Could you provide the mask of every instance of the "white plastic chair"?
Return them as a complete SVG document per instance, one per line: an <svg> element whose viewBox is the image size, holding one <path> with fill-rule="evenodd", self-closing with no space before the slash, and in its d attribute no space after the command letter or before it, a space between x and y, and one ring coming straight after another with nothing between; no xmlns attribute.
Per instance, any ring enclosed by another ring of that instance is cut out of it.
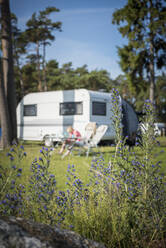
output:
<svg viewBox="0 0 166 248"><path fill-rule="evenodd" d="M89 156L90 151L94 150L92 149L94 148L98 148L98 145L102 138L106 132L108 128L108 126L106 125L100 125L96 130L96 132L92 138L87 142L85 142L82 144L80 144L80 148L86 149L86 156Z"/></svg>
<svg viewBox="0 0 166 248"><path fill-rule="evenodd" d="M96 122L89 122L85 127L85 131L83 136L81 137L79 142L75 141L77 142L73 143L72 148L70 144L70 153L68 153L68 149L69 150L67 147L67 152L62 155L62 158L66 157L67 154L72 154L74 150L77 150L78 153L81 154L81 148L84 148L82 147L87 146L90 141L91 137L92 138L96 131Z"/></svg>
<svg viewBox="0 0 166 248"><path fill-rule="evenodd" d="M93 136L95 135L96 131L96 122L89 122L85 127L85 131L84 135L82 139L84 142L84 143L88 143Z"/></svg>

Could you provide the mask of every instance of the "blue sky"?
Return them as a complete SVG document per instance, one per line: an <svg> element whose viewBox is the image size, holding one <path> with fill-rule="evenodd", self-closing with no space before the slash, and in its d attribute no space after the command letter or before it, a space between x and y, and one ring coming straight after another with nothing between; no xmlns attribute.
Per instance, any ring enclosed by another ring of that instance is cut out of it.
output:
<svg viewBox="0 0 166 248"><path fill-rule="evenodd" d="M74 68L87 64L89 71L94 70L106 69L109 72L112 79L116 78L122 72L118 63L119 60L117 52L117 46L123 46L125 43L125 39L123 39L118 30L116 25L112 25L112 14L116 9L121 8L126 4L126 0L60 0L11 0L10 3L11 11L17 15L19 28L24 28L27 20L30 19L33 13L44 9L49 6L54 6L60 9L60 12L51 15L53 21L62 21L62 32L55 32L56 39L49 48L47 46L47 60L52 59L56 59L59 63L60 66L65 63L72 62Z"/></svg>

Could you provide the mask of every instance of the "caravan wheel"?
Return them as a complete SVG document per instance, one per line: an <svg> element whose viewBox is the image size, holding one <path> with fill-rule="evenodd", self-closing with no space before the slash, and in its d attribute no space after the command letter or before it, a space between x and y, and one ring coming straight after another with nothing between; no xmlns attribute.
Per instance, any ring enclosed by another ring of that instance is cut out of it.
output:
<svg viewBox="0 0 166 248"><path fill-rule="evenodd" d="M53 141L51 137L50 136L46 136L44 139L45 146L49 146L47 147L53 146Z"/></svg>

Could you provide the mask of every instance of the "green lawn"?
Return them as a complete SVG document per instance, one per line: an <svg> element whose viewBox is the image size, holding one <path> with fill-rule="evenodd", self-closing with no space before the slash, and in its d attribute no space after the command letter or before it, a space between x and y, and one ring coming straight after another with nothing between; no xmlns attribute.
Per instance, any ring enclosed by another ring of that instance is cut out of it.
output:
<svg viewBox="0 0 166 248"><path fill-rule="evenodd" d="M79 156L75 154L67 156L63 160L59 154L58 155L59 148L55 148L51 156L50 161L50 172L56 176L57 183L57 187L61 190L65 188L66 182L66 175L67 169L69 164L75 166L76 172L79 176L79 178L86 182L88 177L88 170L93 159L93 155L91 153L89 157L83 156L85 155ZM36 158L38 159L41 155L40 150L42 149L43 145L39 143L35 142L29 143L31 142L26 142L22 145L24 146L24 151L28 154L22 161L20 166L23 170L22 177L25 185L28 181L28 177L29 178L32 161ZM160 146L155 146L153 153L153 158L155 162L162 161L162 172L166 173L166 163L165 165L166 157L166 137L161 137L163 138L159 138ZM102 153L105 162L111 161L114 153L115 149L116 148L108 146L104 146L99 148ZM8 167L11 163L9 157L5 156L9 150L0 151L0 165L4 167ZM137 155L141 156L141 148L136 147L132 150L135 151ZM13 164L17 162L16 160L12 161Z"/></svg>
<svg viewBox="0 0 166 248"><path fill-rule="evenodd" d="M35 221L48 224L53 223L60 223L62 228L73 230L83 236L103 243L108 247L152 247L152 242L156 240L159 243L164 242L165 228L165 192L161 183L162 177L158 177L158 166L155 166L155 162L161 161L162 172L166 175L166 137L159 138L161 146L155 145L151 156L143 157L143 152L140 147L135 147L129 154L125 151L129 157L124 155L121 161L121 152L115 160L115 147L107 146L99 147L104 160L99 157L97 162L93 164L99 169L92 168L91 177L89 170L94 159L91 153L90 157L82 156L78 156L74 153L71 155L62 159L58 152L60 148L55 148L50 154L42 144L36 142L20 144L15 151L20 154L26 152L27 156L19 163L18 156L14 156L14 160L10 160L10 155L6 156L7 153L15 154L9 149L4 151L0 151L0 166L2 167L0 173L1 182L2 212L7 211L7 214L23 214L25 218L31 218ZM107 164L112 162L114 167L111 173L105 175L105 169L109 168L103 166L103 161ZM43 152L47 154L44 166L39 166L42 162L41 156ZM31 171L31 165L36 157L38 164L34 163L34 175ZM118 172L116 166L120 166L118 181L114 182ZM50 160L49 174L45 166ZM55 191L50 188L54 185L58 186ZM140 167L136 168L136 162L140 162ZM133 177L133 170L136 170L136 177ZM108 185L106 179L111 176ZM27 188L24 196L24 188L22 184ZM9 169L16 164L17 168ZM67 172L70 164L73 167ZM67 173L69 177L67 189ZM29 180L30 175L32 175L31 183ZM6 173L7 177L3 177L3 173ZM91 180L89 186L85 185ZM146 160L148 166L145 167ZM124 172L124 177L120 177ZM22 177L21 170L18 168L22 168Z"/></svg>

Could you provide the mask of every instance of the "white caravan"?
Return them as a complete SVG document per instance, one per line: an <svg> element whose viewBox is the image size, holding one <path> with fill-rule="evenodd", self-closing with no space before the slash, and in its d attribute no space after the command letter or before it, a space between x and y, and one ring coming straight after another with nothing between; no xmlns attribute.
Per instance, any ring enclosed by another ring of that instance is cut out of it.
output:
<svg viewBox="0 0 166 248"><path fill-rule="evenodd" d="M107 93L87 90L85 89L76 89L74 90L66 90L32 93L25 95L19 104L18 103L17 112L18 138L25 140L34 140L38 141L49 140L45 138L51 137L54 141L58 141L60 137L64 135L68 126L72 126L79 131L83 136L84 134L85 126L90 122L96 122L97 126L104 124L108 125L107 131L102 140L114 140L115 136L115 130L111 118L112 114L111 99L111 93ZM124 128L123 129L125 135L131 135L132 133L137 131L138 125L138 119L136 114L131 106L127 102L120 98L122 104L123 118L122 123Z"/></svg>

